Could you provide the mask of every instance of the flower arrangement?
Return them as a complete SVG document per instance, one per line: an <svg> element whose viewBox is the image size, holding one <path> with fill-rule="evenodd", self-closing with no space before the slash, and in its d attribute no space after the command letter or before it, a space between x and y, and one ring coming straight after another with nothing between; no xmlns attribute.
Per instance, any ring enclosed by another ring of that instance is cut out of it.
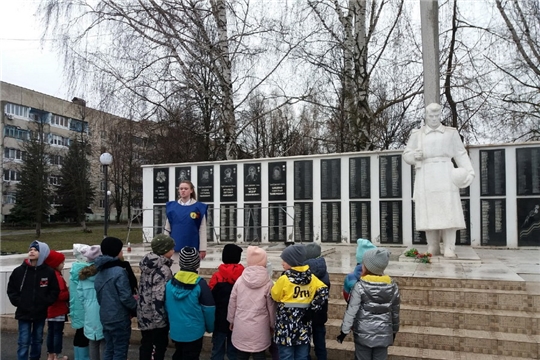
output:
<svg viewBox="0 0 540 360"><path fill-rule="evenodd" d="M413 248L411 248L405 252L405 256L408 257L412 257L414 258L418 261L426 264L431 263L431 260L432 254L427 252L425 253L419 253L417 249Z"/></svg>

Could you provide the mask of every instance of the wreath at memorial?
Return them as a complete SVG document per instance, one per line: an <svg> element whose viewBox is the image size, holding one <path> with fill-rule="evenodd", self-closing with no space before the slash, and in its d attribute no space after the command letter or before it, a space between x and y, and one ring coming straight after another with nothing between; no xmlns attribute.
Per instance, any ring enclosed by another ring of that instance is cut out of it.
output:
<svg viewBox="0 0 540 360"><path fill-rule="evenodd" d="M411 248L404 253L406 257L411 257L415 258L416 261L427 264L432 262L431 261L432 254L428 252L422 253L418 252L418 250L414 248Z"/></svg>

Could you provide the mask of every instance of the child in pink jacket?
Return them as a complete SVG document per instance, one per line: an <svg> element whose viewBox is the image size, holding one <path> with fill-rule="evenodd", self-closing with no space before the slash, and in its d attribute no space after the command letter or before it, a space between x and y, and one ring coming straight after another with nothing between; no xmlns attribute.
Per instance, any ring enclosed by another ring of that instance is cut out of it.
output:
<svg viewBox="0 0 540 360"><path fill-rule="evenodd" d="M232 342L237 351L237 360L247 360L252 354L254 360L265 359L265 351L270 345L275 322L276 311L275 304L270 294L273 283L266 269L267 261L267 256L264 250L256 246L249 246L247 250L247 266L241 276L236 282L232 291L229 303L227 321L229 321L232 332Z"/></svg>

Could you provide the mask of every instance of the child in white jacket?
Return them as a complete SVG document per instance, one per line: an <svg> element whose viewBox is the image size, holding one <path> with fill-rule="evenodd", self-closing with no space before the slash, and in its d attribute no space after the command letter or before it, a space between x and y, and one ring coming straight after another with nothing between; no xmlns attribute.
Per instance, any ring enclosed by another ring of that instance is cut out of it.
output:
<svg viewBox="0 0 540 360"><path fill-rule="evenodd" d="M267 256L264 250L256 246L249 246L247 250L247 266L241 276L236 282L232 291L229 303L227 321L229 321L232 332L232 342L237 351L237 360L247 360L252 354L254 360L265 359L265 351L270 347L272 335L275 323L276 307L270 293L273 283L266 268L267 262Z"/></svg>

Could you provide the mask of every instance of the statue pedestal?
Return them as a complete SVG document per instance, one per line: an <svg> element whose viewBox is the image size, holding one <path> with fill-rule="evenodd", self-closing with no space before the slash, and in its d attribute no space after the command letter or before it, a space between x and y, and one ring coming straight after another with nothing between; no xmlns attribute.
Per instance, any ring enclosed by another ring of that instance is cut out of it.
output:
<svg viewBox="0 0 540 360"><path fill-rule="evenodd" d="M456 257L452 258L446 258L442 255L436 256L432 256L431 263L437 263L441 264L448 263L457 264L455 263L477 264L481 264L482 262L480 258L474 249L470 246L456 246L455 251ZM399 257L399 262L419 262L414 258L405 256L403 252ZM419 253L425 253L427 250L427 245L417 245L410 247L417 249ZM409 248L404 251L406 252Z"/></svg>

